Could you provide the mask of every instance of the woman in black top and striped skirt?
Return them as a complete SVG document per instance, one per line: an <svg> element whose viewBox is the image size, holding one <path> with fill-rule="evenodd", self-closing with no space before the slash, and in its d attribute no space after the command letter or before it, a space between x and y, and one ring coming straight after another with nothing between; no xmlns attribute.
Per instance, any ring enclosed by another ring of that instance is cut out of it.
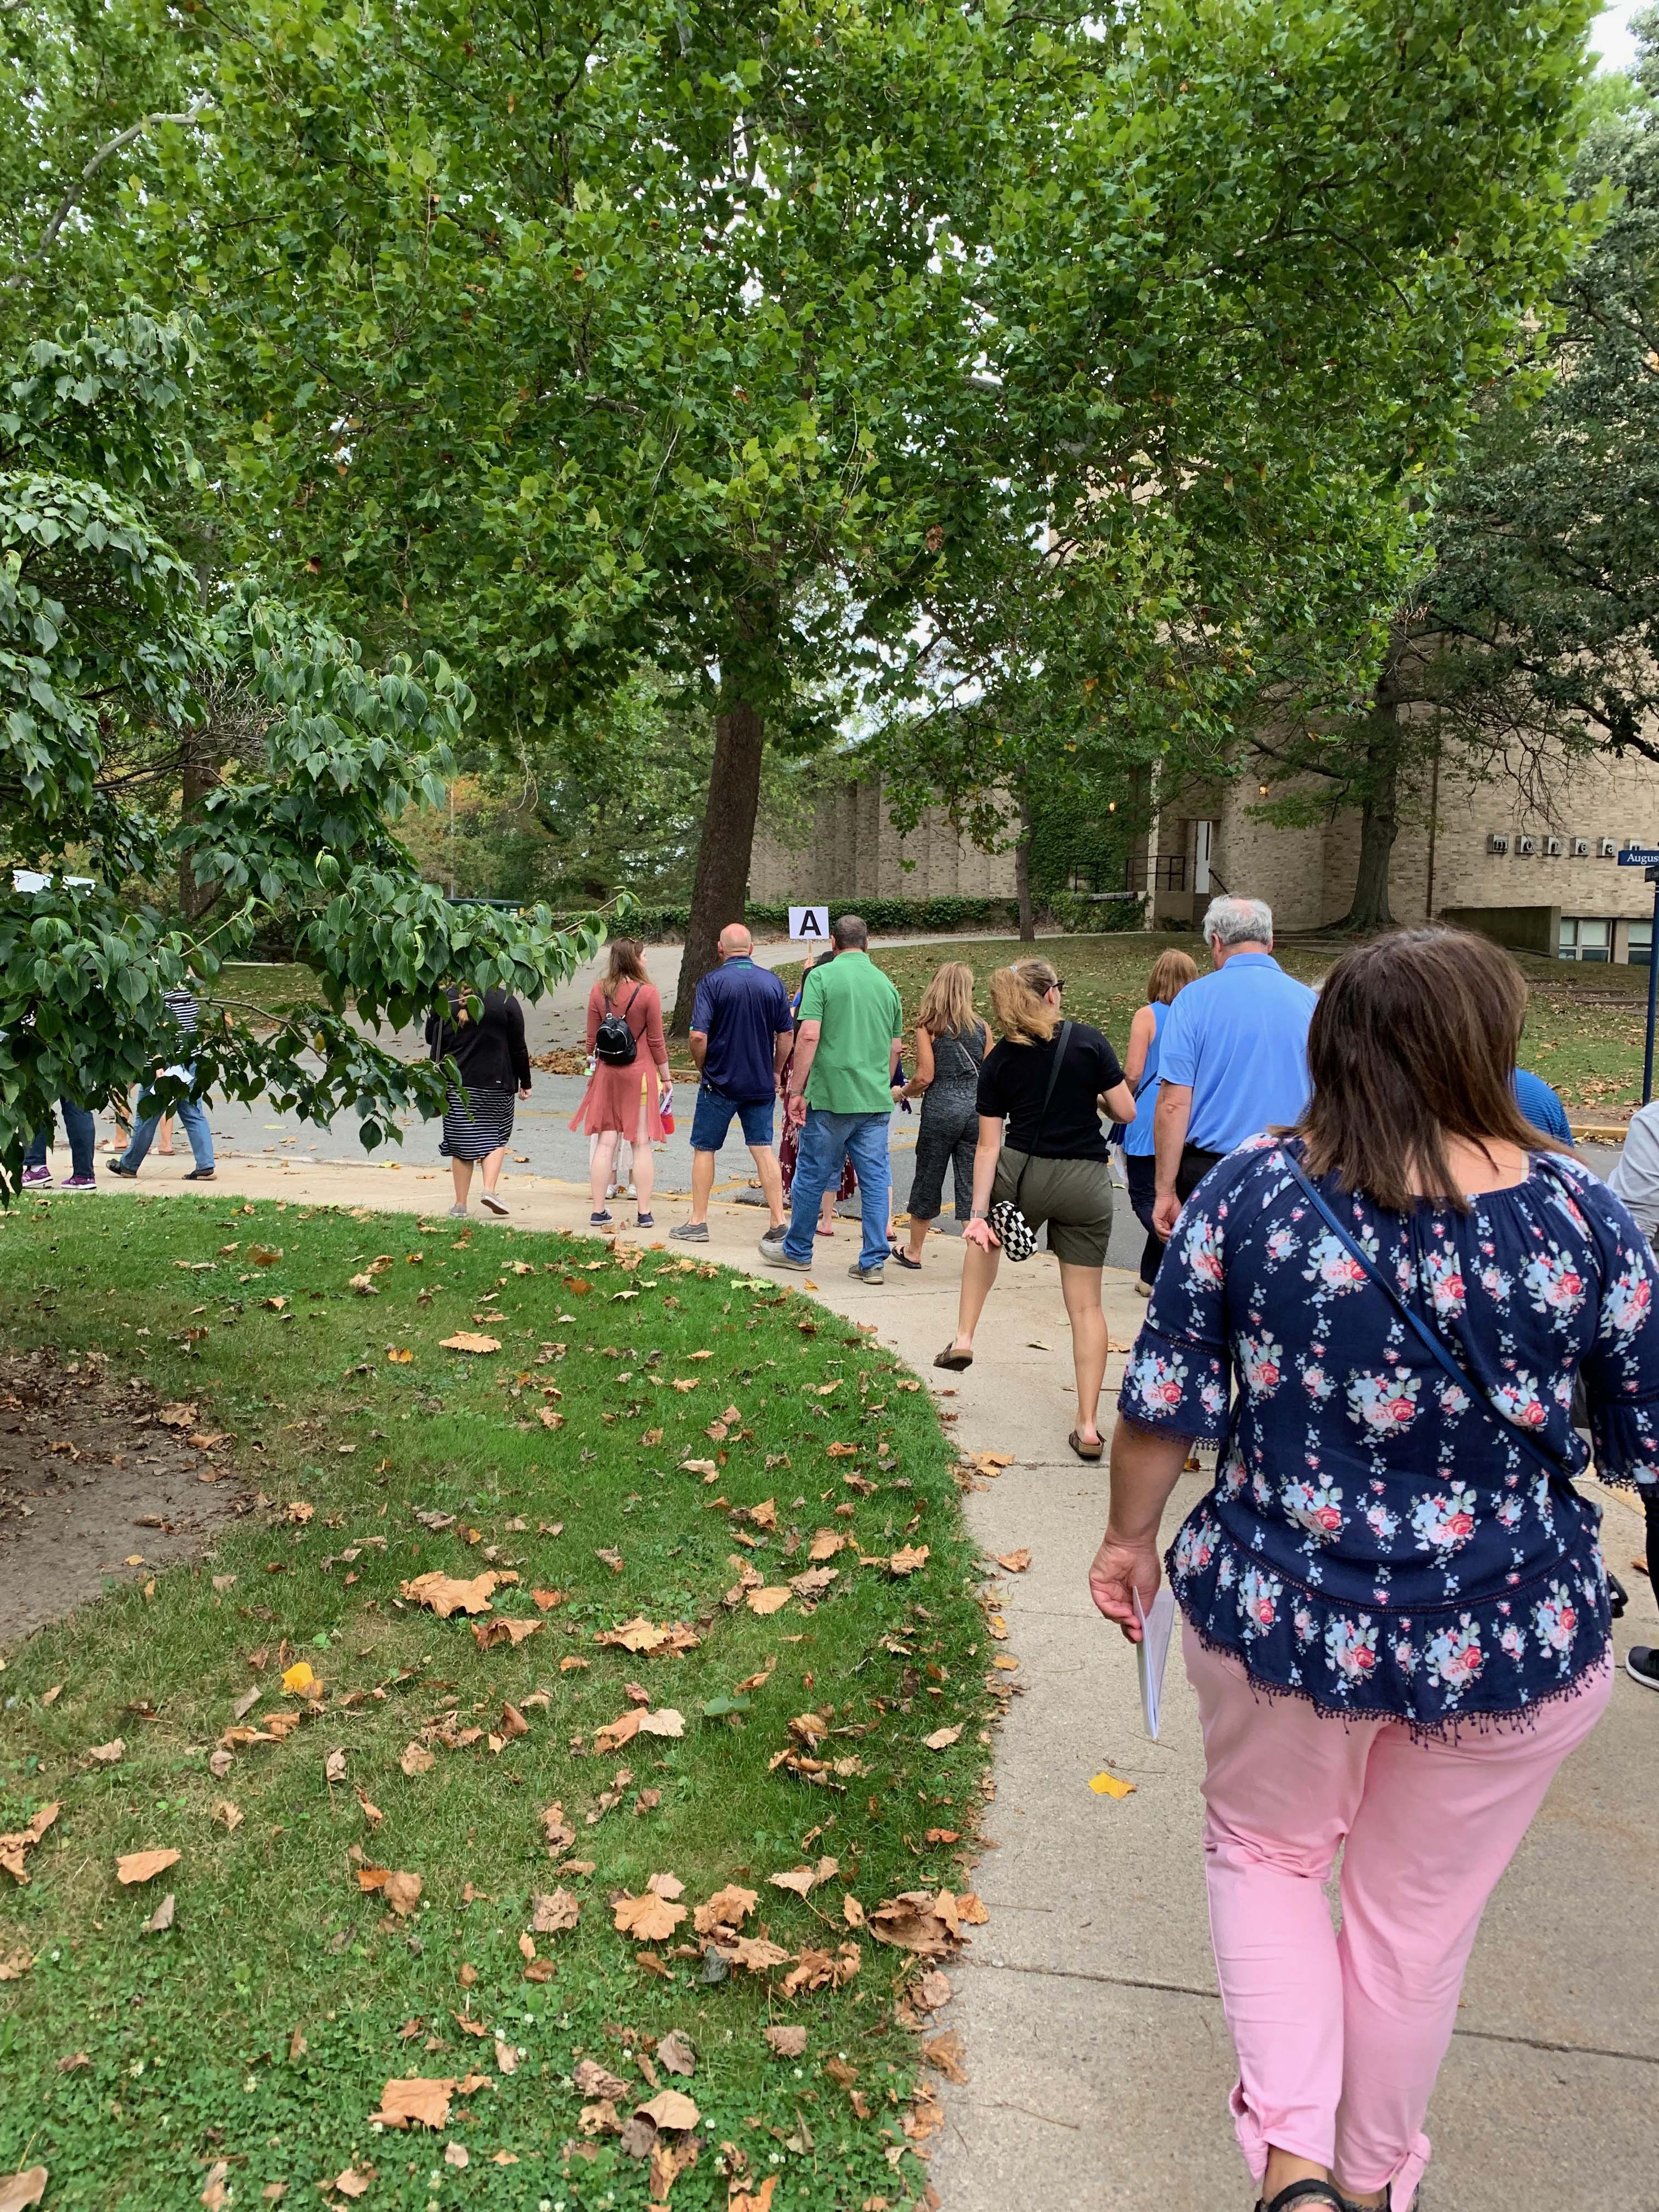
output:
<svg viewBox="0 0 1659 2212"><path fill-rule="evenodd" d="M478 1019L469 1018L456 989L449 991L449 1014L428 1018L425 1035L434 1061L453 1059L461 1077L461 1089L450 1088L439 1152L451 1160L455 1196L451 1215L465 1217L474 1163L483 1163L482 1205L492 1213L505 1216L509 1209L497 1194L497 1185L514 1121L514 1098L531 1096L532 1079L521 1008L516 998L495 988L485 991Z"/></svg>

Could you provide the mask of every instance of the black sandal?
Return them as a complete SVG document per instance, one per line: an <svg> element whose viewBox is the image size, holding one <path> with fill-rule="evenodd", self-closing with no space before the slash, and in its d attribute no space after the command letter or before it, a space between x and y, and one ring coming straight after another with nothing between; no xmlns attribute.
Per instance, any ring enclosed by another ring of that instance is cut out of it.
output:
<svg viewBox="0 0 1659 2212"><path fill-rule="evenodd" d="M955 1372L963 1371L973 1364L973 1353L958 1350L952 1346L948 1346L936 1356L933 1363L935 1368Z"/></svg>
<svg viewBox="0 0 1659 2212"><path fill-rule="evenodd" d="M1354 2212L1346 2200L1332 2183L1308 2178L1289 2185L1269 2203L1259 2199L1255 2212L1292 2212L1292 2208L1299 2205L1322 2206L1329 2212Z"/></svg>

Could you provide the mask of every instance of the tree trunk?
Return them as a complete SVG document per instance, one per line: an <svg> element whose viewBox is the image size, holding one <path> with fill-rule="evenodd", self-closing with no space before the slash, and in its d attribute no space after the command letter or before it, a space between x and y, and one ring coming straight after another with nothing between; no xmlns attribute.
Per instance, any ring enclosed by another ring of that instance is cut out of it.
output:
<svg viewBox="0 0 1659 2212"><path fill-rule="evenodd" d="M718 962L717 939L726 923L743 920L760 792L764 726L760 708L748 697L730 695L723 686L703 826L700 839L689 926L671 1029L677 1036L689 1033L697 983Z"/></svg>
<svg viewBox="0 0 1659 2212"><path fill-rule="evenodd" d="M1032 829L1031 812L1028 797L1022 796L1019 805L1020 835L1014 850L1015 881L1019 938L1023 943L1034 943L1036 939L1030 881L1030 860Z"/></svg>
<svg viewBox="0 0 1659 2212"><path fill-rule="evenodd" d="M1394 926L1389 894L1390 857L1400 830L1400 777L1402 747L1400 717L1402 704L1401 657L1407 634L1405 618L1397 616L1391 629L1388 653L1376 684L1362 793L1360 848L1354 890L1349 914L1334 927L1357 934L1371 934Z"/></svg>
<svg viewBox="0 0 1659 2212"><path fill-rule="evenodd" d="M181 821L186 823L201 819L204 800L219 782L221 765L210 725L186 733L181 778ZM179 859L178 890L180 911L186 924L196 920L214 904L216 894L212 888L198 886L191 849L185 848Z"/></svg>

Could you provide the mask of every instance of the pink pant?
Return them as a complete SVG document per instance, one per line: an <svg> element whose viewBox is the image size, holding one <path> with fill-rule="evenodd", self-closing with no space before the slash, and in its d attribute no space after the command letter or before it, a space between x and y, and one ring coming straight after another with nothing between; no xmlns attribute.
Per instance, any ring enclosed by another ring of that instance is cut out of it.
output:
<svg viewBox="0 0 1659 2212"><path fill-rule="evenodd" d="M1395 2205L1407 2208L1431 2153L1421 2124L1452 2032L1463 1973L1485 1905L1542 1801L1558 1765L1589 1733L1611 1694L1611 1663L1585 1679L1581 1694L1540 1705L1529 1729L1467 1729L1458 1739L1418 1741L1398 1722L1322 1718L1304 1699L1256 1695L1238 1662L1206 1650L1188 1626L1183 1632L1187 1669L1198 1695L1206 1759L1205 1852L1212 1934L1224 2006L1241 2069L1231 2102L1241 2148L1258 2184L1271 2146L1333 2169L1346 2189L1368 2194L1393 2181ZM1324 1887L1341 1846L1341 1932L1335 1933Z"/></svg>

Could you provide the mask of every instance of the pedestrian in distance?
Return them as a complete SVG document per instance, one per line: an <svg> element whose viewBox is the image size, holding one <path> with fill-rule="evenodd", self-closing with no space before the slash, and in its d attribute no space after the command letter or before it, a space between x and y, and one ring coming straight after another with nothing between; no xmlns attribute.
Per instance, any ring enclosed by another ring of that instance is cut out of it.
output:
<svg viewBox="0 0 1659 2212"><path fill-rule="evenodd" d="M521 1006L514 996L494 987L485 991L475 1015L460 990L450 988L447 1014L429 1016L424 1034L434 1061L454 1060L461 1087L449 1089L439 1151L451 1161L454 1201L449 1210L453 1218L466 1217L473 1167L481 1166L481 1203L492 1215L505 1216L510 1212L497 1187L515 1121L515 1100L531 1097L532 1081Z"/></svg>
<svg viewBox="0 0 1659 2212"><path fill-rule="evenodd" d="M189 1141L194 1163L184 1180L199 1182L215 1179L215 1152L204 1101L196 1090L197 1072L193 1048L200 1021L200 1005L192 991L182 986L164 992L164 1000L178 1034L181 1056L172 1064L158 1063L156 1073L179 1079L189 1086L189 1094L172 1109ZM154 1139L164 1113L150 1093L141 1091L127 1146L120 1157L109 1164L111 1174L125 1178L136 1177Z"/></svg>
<svg viewBox="0 0 1659 2212"><path fill-rule="evenodd" d="M1113 1447L1109 1521L1089 1577L1096 1607L1134 1642L1159 1584L1158 1524L1194 1440L1216 1445L1218 1474L1166 1555L1204 1736L1205 1865L1217 1972L1241 2076L1231 2101L1240 2146L1267 2206L1411 2208L1431 2150L1423 2125L1482 1911L1565 1759L1590 1732L1611 1692L1609 1600L1595 1505L1575 1490L1593 1455L1572 1424L1575 1383L1583 1382L1598 1480L1620 1484L1659 1472L1659 1275L1631 1213L1577 1159L1526 1121L1510 1087L1527 989L1510 956L1489 939L1437 927L1392 933L1343 955L1327 978L1307 1040L1313 1091L1294 1128L1258 1136L1212 1170L1188 1200L1125 1374ZM1327 1887L1340 1849L1341 1934L1334 1929Z"/></svg>
<svg viewBox="0 0 1659 2212"><path fill-rule="evenodd" d="M924 994L916 1017L915 1072L896 1094L898 1099L921 1098L906 1245L893 1247L893 1257L904 1269L919 1270L927 1231L941 1212L945 1170L952 1170L956 1218L964 1224L972 1212L973 1170L978 1135L977 1095L979 1076L989 1041L987 1028L974 1009L974 971L963 963L951 962L939 967Z"/></svg>
<svg viewBox="0 0 1659 2212"><path fill-rule="evenodd" d="M1267 903L1251 898L1220 897L1212 901L1202 921L1216 972L1192 981L1179 994L1159 1036L1159 1086L1153 1121L1156 1191L1152 1225L1167 1240L1182 1204L1208 1170L1237 1146L1269 1126L1294 1123L1308 1098L1306 1035L1316 994L1285 973L1273 957L1273 919Z"/></svg>
<svg viewBox="0 0 1659 2212"><path fill-rule="evenodd" d="M58 1100L71 1162L71 1172L60 1187L65 1190L90 1191L96 1189L95 1164L96 1116L65 1096ZM21 1181L23 1188L46 1188L54 1182L46 1157L54 1142L56 1131L55 1117L49 1115L47 1121L35 1133L26 1155Z"/></svg>
<svg viewBox="0 0 1659 2212"><path fill-rule="evenodd" d="M716 1159L735 1116L738 1119L768 1206L770 1230L781 1231L785 1220L781 1170L774 1143L775 1105L780 1076L791 1051L794 1023L788 992L778 976L752 961L752 935L742 923L729 923L717 941L721 963L701 979L695 997L690 1043L701 1077L692 1123L692 1192L690 1218L670 1234L686 1242L708 1243L707 1216Z"/></svg>
<svg viewBox="0 0 1659 2212"><path fill-rule="evenodd" d="M1186 951L1173 947L1158 955L1149 976L1146 1003L1134 1014L1128 1034L1124 1074L1136 1101L1136 1118L1125 1127L1121 1139L1126 1178L1132 1212L1146 1233L1136 1287L1141 1297L1148 1296L1166 1243L1154 1224L1156 1191L1154 1117L1160 1079L1160 1047L1169 1010L1181 992L1198 976L1197 964Z"/></svg>
<svg viewBox="0 0 1659 2212"><path fill-rule="evenodd" d="M1102 1302L1102 1277L1110 1239L1113 1200L1109 1149L1100 1115L1131 1123L1136 1108L1115 1049L1101 1030L1063 1018L1064 981L1047 960L1033 958L994 972L988 988L1000 1041L985 1057L976 1091L977 1130L970 1218L963 1227L964 1250L957 1334L933 1364L955 1371L972 1365L974 1337L1006 1246L1023 1258L1046 1223L1072 1330L1077 1412L1068 1443L1080 1460L1097 1461L1103 1450L1097 1415L1109 1340Z"/></svg>
<svg viewBox="0 0 1659 2212"><path fill-rule="evenodd" d="M632 1147L638 1228L653 1228L654 1144L665 1140L663 1115L672 1098L672 1085L659 992L646 973L642 946L635 940L617 938L610 947L606 971L591 988L586 1011L586 1044L594 1065L583 1098L569 1126L599 1138L590 1162L591 1224L606 1228L614 1219L605 1201L618 1139L624 1137Z"/></svg>
<svg viewBox="0 0 1659 2212"><path fill-rule="evenodd" d="M902 1006L896 986L868 957L868 928L860 917L848 914L830 925L836 959L816 965L805 979L788 1082L787 1114L800 1134L789 1223L784 1231L769 1230L759 1243L763 1260L798 1273L809 1273L820 1203L849 1158L857 1175L862 1212L861 1252L848 1273L865 1284L880 1284L889 1247L890 1176L888 1144L894 1077L902 1048Z"/></svg>
<svg viewBox="0 0 1659 2212"><path fill-rule="evenodd" d="M839 1180L826 1187L820 1200L820 1212L816 1234L825 1238L833 1237L836 1206L855 1194L857 1182L850 1158L844 1155ZM799 1162L800 1128L786 1112L778 1149L781 1192L787 1206L792 1199L794 1176ZM814 968L835 960L836 948L830 944L804 963L801 980L792 1003L792 1018L798 1024L806 978ZM787 1103L793 1062L793 1043L779 1078L779 1095Z"/></svg>

